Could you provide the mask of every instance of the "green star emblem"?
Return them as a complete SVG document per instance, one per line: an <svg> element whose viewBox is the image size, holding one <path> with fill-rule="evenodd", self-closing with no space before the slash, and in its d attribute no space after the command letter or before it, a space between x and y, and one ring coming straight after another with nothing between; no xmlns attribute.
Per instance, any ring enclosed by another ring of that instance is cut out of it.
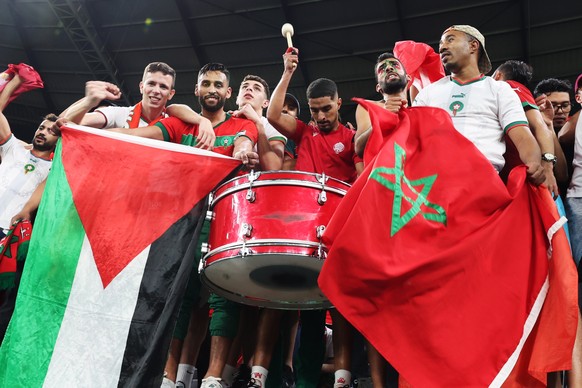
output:
<svg viewBox="0 0 582 388"><path fill-rule="evenodd" d="M394 143L395 157L395 164L393 168L383 167L375 168L370 175L370 178L375 180L385 187L394 192L394 196L392 209L391 236L393 236L418 214L421 214L425 219L446 225L447 216L445 210L440 206L430 202L427 198L437 177L437 174L414 180L410 180L404 173L404 163L406 158L406 154L404 149L396 143ZM410 204L411 208L402 215L402 201L404 200ZM411 195L404 194L403 187L407 187ZM394 175L394 183L385 176ZM427 211L422 211L423 204Z"/></svg>

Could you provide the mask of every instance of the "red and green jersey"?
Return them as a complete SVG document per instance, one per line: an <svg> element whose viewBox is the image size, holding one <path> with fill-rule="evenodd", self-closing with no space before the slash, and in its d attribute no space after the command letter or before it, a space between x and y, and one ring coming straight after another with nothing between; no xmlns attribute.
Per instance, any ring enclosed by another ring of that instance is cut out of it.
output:
<svg viewBox="0 0 582 388"><path fill-rule="evenodd" d="M518 96L522 105L523 109L526 111L530 109L534 109L539 110L539 109L531 92L526 86L518 82L511 80L506 81Z"/></svg>
<svg viewBox="0 0 582 388"><path fill-rule="evenodd" d="M355 167L355 163L363 161L355 154L354 143L354 139L355 131L348 128L341 124L336 131L327 133L320 131L318 127L306 124L297 119L296 134L295 139L297 142L297 159L296 170L317 173L322 173L343 181L350 183L354 182L357 177L357 173Z"/></svg>
<svg viewBox="0 0 582 388"><path fill-rule="evenodd" d="M234 148L234 142L238 137L243 136L249 138L256 145L258 137L258 131L255 124L250 120L234 117L228 114L225 120L214 127L216 138L213 151L223 155L232 156ZM167 141L192 146L196 144L198 132L198 125L187 124L175 117L169 117L162 120L155 124L162 130L164 141Z"/></svg>

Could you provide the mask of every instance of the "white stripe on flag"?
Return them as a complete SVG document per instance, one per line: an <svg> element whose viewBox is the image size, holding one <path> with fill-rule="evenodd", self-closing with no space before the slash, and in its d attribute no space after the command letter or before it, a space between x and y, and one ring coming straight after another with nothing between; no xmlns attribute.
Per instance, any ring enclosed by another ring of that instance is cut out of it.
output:
<svg viewBox="0 0 582 388"><path fill-rule="evenodd" d="M104 289L96 267L89 241L85 235L76 272L64 317L57 339L44 384L45 387L75 387L90 386L103 388L110 387L117 387L131 321L135 308L142 278L150 247L145 249Z"/></svg>

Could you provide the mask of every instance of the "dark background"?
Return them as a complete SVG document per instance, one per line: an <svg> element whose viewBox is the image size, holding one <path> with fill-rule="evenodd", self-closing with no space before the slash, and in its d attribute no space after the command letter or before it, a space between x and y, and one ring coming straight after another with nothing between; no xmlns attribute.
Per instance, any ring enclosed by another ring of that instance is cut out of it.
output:
<svg viewBox="0 0 582 388"><path fill-rule="evenodd" d="M198 69L207 62L223 62L232 72L231 85L236 93L242 78L247 74L261 75L274 88L282 72L282 56L287 42L281 35L281 26L287 21L295 28L294 45L300 49L300 66L294 77L289 91L297 96L302 106L302 119L308 119L305 89L315 78L326 77L336 81L344 104L341 110L343 120L353 121L354 105L349 99L354 96L376 99L373 65L378 54L391 49L396 41L408 39L427 43L436 49L443 30L453 24L471 24L486 36L486 47L495 68L505 60L520 59L532 64L535 72L533 85L544 77L568 78L572 83L582 71L582 1L470 0L466 1L400 0L129 0L0 0L0 72L10 63L26 62L36 68L44 80L45 88L24 94L12 103L5 112L15 133L23 140L30 140L42 116L50 112L58 113L83 96L85 82L92 79L108 80L121 86L125 99L120 104L136 103L140 98L138 86L145 64L154 61L165 61L177 70L176 95L173 100L199 109L193 91ZM234 109L234 95L226 106Z"/></svg>

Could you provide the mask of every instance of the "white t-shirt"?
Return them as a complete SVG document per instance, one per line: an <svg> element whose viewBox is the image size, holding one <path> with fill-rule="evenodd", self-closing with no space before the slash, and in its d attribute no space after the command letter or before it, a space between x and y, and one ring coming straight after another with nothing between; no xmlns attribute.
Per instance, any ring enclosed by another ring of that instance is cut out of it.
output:
<svg viewBox="0 0 582 388"><path fill-rule="evenodd" d="M129 128L129 122L135 106L129 107L119 107L109 106L96 109L95 112L99 112L105 117L106 123L103 128ZM143 117L140 117L139 127L144 127L149 126L149 122L143 120ZM166 115L163 117L167 117Z"/></svg>
<svg viewBox="0 0 582 388"><path fill-rule="evenodd" d="M266 137L270 141L278 140L283 142L284 145L288 139L278 131L269 123L267 118L263 116L260 117L262 123L264 127Z"/></svg>
<svg viewBox="0 0 582 388"><path fill-rule="evenodd" d="M21 210L36 188L47 176L50 170L51 165L51 161L39 158L33 155L30 150L27 150L21 142L12 135L4 144L0 145L0 155L1 159L0 168L0 228L7 230L10 228L10 219Z"/></svg>
<svg viewBox="0 0 582 388"><path fill-rule="evenodd" d="M571 180L570 185L567 191L567 197L582 197L582 119L579 118L576 126L575 133L574 155L573 162L573 175Z"/></svg>
<svg viewBox="0 0 582 388"><path fill-rule="evenodd" d="M505 163L503 155L506 149L504 135L515 126L522 125L527 125L527 119L517 95L506 82L499 82L489 77L483 76L473 81L462 84L448 75L440 80L424 88L417 96L414 102L414 106L429 106L442 108L450 114L455 128L475 145L493 165L497 171L501 170Z"/></svg>

